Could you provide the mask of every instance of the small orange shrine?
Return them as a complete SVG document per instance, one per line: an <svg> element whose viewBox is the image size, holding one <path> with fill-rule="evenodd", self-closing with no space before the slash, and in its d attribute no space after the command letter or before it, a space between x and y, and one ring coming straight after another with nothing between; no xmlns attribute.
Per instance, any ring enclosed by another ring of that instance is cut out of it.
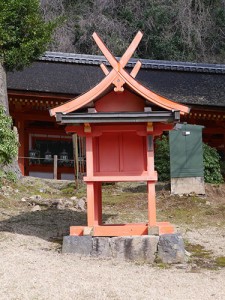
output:
<svg viewBox="0 0 225 300"><path fill-rule="evenodd" d="M75 133L86 138L86 157L87 173L84 179L87 185L87 226L70 226L70 235L115 236L124 236L173 233L175 228L168 222L157 222L156 217L155 184L157 180L157 173L154 169L154 150L153 141L155 136L161 135L163 131L172 129L175 122L179 122L180 116L189 112L189 108L164 98L141 85L135 78L141 66L141 61L137 62L130 74L126 73L125 67L138 45L143 34L139 31L119 62L110 52L96 33L93 34L93 38L111 65L111 71L102 63L101 67L106 76L99 84L84 94L64 104L50 110L50 114L56 117L56 121L67 125L66 129L67 133ZM148 222L139 224L128 224L102 225L102 182L124 182L126 181L147 181L148 193Z"/></svg>

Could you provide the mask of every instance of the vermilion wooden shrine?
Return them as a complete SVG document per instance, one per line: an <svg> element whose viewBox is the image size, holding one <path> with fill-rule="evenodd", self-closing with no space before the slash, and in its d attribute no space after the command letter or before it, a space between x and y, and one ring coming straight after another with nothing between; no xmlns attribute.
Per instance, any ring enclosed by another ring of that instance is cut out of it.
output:
<svg viewBox="0 0 225 300"><path fill-rule="evenodd" d="M87 226L71 226L69 235L81 235L90 234L94 236L117 236L173 233L175 228L168 222L157 222L156 217L155 186L157 179L157 174L154 168L154 150L153 141L155 136L161 135L163 131L172 129L174 123L179 121L180 116L189 112L189 108L164 98L141 85L135 78L141 66L139 60L129 75L124 68L137 47L142 37L142 33L138 32L135 38L119 61L110 52L95 32L93 38L111 65L113 70L109 71L103 63L101 67L106 76L100 83L86 93L62 105L50 110L50 114L56 117L57 122L67 125L66 129L67 133L75 133L86 138L86 155L87 173L84 179L87 185ZM102 225L102 182L123 182L125 181L147 181L148 193L148 223L136 224Z"/></svg>

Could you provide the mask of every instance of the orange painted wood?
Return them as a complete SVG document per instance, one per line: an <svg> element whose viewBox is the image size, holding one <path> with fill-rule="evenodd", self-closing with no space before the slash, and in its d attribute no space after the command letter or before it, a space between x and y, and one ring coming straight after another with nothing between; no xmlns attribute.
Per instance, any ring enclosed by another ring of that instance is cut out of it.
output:
<svg viewBox="0 0 225 300"><path fill-rule="evenodd" d="M130 74L133 78L135 78L139 71L141 67L142 63L139 61L137 61L137 62L132 70Z"/></svg>
<svg viewBox="0 0 225 300"><path fill-rule="evenodd" d="M137 47L141 40L143 35L142 32L139 31L123 55L120 60L120 64L119 65L117 60L105 45L99 36L95 33L92 35L95 41L99 48L107 59L113 68L114 68L119 71L120 67L124 68L129 60L132 56Z"/></svg>
<svg viewBox="0 0 225 300"><path fill-rule="evenodd" d="M125 70L121 69L120 74L121 76L131 89L147 100L151 103L153 103L168 110L176 110L180 111L181 114L189 113L190 111L189 107L176 103L157 94L148 89L136 81L133 77L128 74Z"/></svg>
<svg viewBox="0 0 225 300"><path fill-rule="evenodd" d="M111 65L117 72L118 70L118 63L117 59L116 59L105 45L101 38L100 38L96 32L94 32L92 36L99 48L103 53L105 57Z"/></svg>
<svg viewBox="0 0 225 300"><path fill-rule="evenodd" d="M148 226L144 224L132 225L134 224L126 224L125 226L123 225L106 226L102 226L94 227L94 236L132 236L147 235L148 233Z"/></svg>
<svg viewBox="0 0 225 300"><path fill-rule="evenodd" d="M118 91L123 91L122 85L117 86L116 81L121 80L129 86L131 90L141 96L145 99L151 103L155 104L168 110L179 110L181 114L189 113L190 109L186 106L177 103L167 99L155 93L143 86L138 82L129 74L123 69L127 63L129 59L135 50L142 36L142 32L138 32L138 33L124 54L121 58L119 62L117 60L108 49L101 40L96 33L92 34L97 44L107 59L110 63L113 69L109 73L100 83L90 90L84 94L62 105L50 110L50 115L53 116L58 112L67 113L74 111L82 107L106 93L112 84L116 84Z"/></svg>
<svg viewBox="0 0 225 300"><path fill-rule="evenodd" d="M159 226L159 235L166 234L171 234L175 233L175 230L173 226L171 225L167 225L169 226Z"/></svg>
<svg viewBox="0 0 225 300"><path fill-rule="evenodd" d="M100 63L100 66L104 74L107 75L109 74L109 71L107 67L102 63L101 65Z"/></svg>
<svg viewBox="0 0 225 300"><path fill-rule="evenodd" d="M154 175L152 175L150 176L146 174L146 176L140 175L135 175L137 176L131 175L123 175L123 173L121 173L118 175L111 175L99 176L95 174L93 177L90 177L86 176L83 178L84 182L120 182L139 181L149 181L153 182L157 181L157 174L155 171Z"/></svg>
<svg viewBox="0 0 225 300"><path fill-rule="evenodd" d="M97 112L143 112L145 104L144 99L132 93L125 89L123 93L118 93L113 91L109 93L95 102L95 108Z"/></svg>
<svg viewBox="0 0 225 300"><path fill-rule="evenodd" d="M118 236L133 236L148 235L149 224L145 223L132 223L130 224L109 224L98 226L99 225L93 226L93 231L92 235L95 236L111 236L109 237ZM159 235L166 234L170 234L175 232L173 225L172 225L168 222L157 222L154 227L158 228ZM83 232L86 226L71 226L70 229L70 235L73 235L78 236L83 235Z"/></svg>
<svg viewBox="0 0 225 300"><path fill-rule="evenodd" d="M156 225L159 229L159 235L166 234L170 234L175 233L175 229L174 227L171 223L167 222L156 222Z"/></svg>
<svg viewBox="0 0 225 300"><path fill-rule="evenodd" d="M95 200L94 183L92 182L88 182L87 185L87 222L88 226L91 226L98 225L98 217L96 217L95 212L95 207L96 205Z"/></svg>
<svg viewBox="0 0 225 300"><path fill-rule="evenodd" d="M105 172L119 172L120 170L120 161L119 154L120 156L119 149L119 133L103 133L98 139L98 147L99 151L95 154L98 156L99 165L99 169L94 171Z"/></svg>
<svg viewBox="0 0 225 300"><path fill-rule="evenodd" d="M112 70L100 83L90 90L84 94L76 98L75 98L68 102L64 104L52 109L49 111L51 116L55 116L56 112L60 112L67 113L74 111L82 107L100 96L109 88L113 81L117 76L117 72L114 70Z"/></svg>
<svg viewBox="0 0 225 300"><path fill-rule="evenodd" d="M95 176L94 174L97 172L99 172L99 147L98 149L99 145L99 142L98 137L93 137L93 157L95 158L93 164L93 168L94 172L93 176Z"/></svg>
<svg viewBox="0 0 225 300"><path fill-rule="evenodd" d="M138 31L138 32L129 46L123 55L120 60L120 64L121 68L124 68L128 62L129 60L132 56L139 44L143 36L143 33L140 31Z"/></svg>
<svg viewBox="0 0 225 300"><path fill-rule="evenodd" d="M70 235L73 236L82 236L83 234L84 226L71 226L70 229Z"/></svg>
<svg viewBox="0 0 225 300"><path fill-rule="evenodd" d="M140 136L135 133L123 133L122 136L122 147L123 171L126 172L136 172L140 174L145 171L147 171L146 148L146 137Z"/></svg>
<svg viewBox="0 0 225 300"><path fill-rule="evenodd" d="M147 182L148 194L148 222L149 226L156 226L156 207L155 190L155 184L151 182Z"/></svg>
<svg viewBox="0 0 225 300"><path fill-rule="evenodd" d="M135 132L140 135L147 135L146 128L146 124L140 123L135 124L133 123L128 124L120 123L114 123L112 124L93 124L92 127L92 136L98 136L102 135L103 132Z"/></svg>
<svg viewBox="0 0 225 300"><path fill-rule="evenodd" d="M101 187L101 183L99 182L88 182L87 185L87 222L89 227L95 226L96 225L100 225L102 222L102 202Z"/></svg>
<svg viewBox="0 0 225 300"><path fill-rule="evenodd" d="M96 142L98 142L98 152L93 152L95 153L94 160L99 160L99 165L95 171L104 172L134 172L141 173L146 170L147 166L146 157L145 137L139 136L134 132L123 133L123 132L114 133L110 133L106 132L101 135Z"/></svg>
<svg viewBox="0 0 225 300"><path fill-rule="evenodd" d="M114 91L119 93L124 92L124 87L122 86L126 83L125 82L122 77L121 77L119 73L118 73L116 77L113 81L112 83L113 83L115 87L114 86Z"/></svg>
<svg viewBox="0 0 225 300"><path fill-rule="evenodd" d="M88 166L87 169L87 176L92 177L94 173L94 167L93 150L93 140L91 136L89 134L86 138L86 165Z"/></svg>

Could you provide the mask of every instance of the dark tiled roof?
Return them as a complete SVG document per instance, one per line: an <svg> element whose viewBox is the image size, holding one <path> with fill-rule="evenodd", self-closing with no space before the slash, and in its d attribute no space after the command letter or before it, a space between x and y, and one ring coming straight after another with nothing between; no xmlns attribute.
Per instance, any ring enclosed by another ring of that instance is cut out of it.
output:
<svg viewBox="0 0 225 300"><path fill-rule="evenodd" d="M180 103L188 104L225 107L225 65L199 64L191 63L142 60L142 67L137 76L136 79L151 90L165 97ZM7 74L8 89L14 90L55 93L77 95L84 93L101 81L105 76L98 64L106 61L103 56L97 56L78 54L47 52L41 59L35 62L29 67L20 72L13 72ZM136 58L129 61L128 70L135 64Z"/></svg>
<svg viewBox="0 0 225 300"><path fill-rule="evenodd" d="M159 60L139 59L142 63L142 68L151 69L167 70L178 71L199 72L210 73L219 73L225 74L225 64L211 64L195 63L187 62L165 61ZM79 54L56 52L47 52L39 59L45 61L61 62L78 64L99 65L103 63L110 65L104 56L94 55ZM133 67L138 59L133 58L128 61L127 67Z"/></svg>
<svg viewBox="0 0 225 300"><path fill-rule="evenodd" d="M103 72L99 66L89 65L73 64L53 62L43 61L38 61L33 63L30 67L26 68L22 71L10 73L7 74L7 85L9 89L22 90L28 91L43 92L57 93L77 95L85 92L102 80L104 76Z"/></svg>

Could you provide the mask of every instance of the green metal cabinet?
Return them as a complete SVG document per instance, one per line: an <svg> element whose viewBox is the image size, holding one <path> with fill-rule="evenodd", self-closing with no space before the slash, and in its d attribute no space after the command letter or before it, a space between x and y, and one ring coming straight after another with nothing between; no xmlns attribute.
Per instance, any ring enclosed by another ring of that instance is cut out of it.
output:
<svg viewBox="0 0 225 300"><path fill-rule="evenodd" d="M203 157L202 136L202 132L203 126L195 125L183 124L179 124L176 129L172 130L169 134L170 154L170 168L171 178L197 177L204 177Z"/></svg>

